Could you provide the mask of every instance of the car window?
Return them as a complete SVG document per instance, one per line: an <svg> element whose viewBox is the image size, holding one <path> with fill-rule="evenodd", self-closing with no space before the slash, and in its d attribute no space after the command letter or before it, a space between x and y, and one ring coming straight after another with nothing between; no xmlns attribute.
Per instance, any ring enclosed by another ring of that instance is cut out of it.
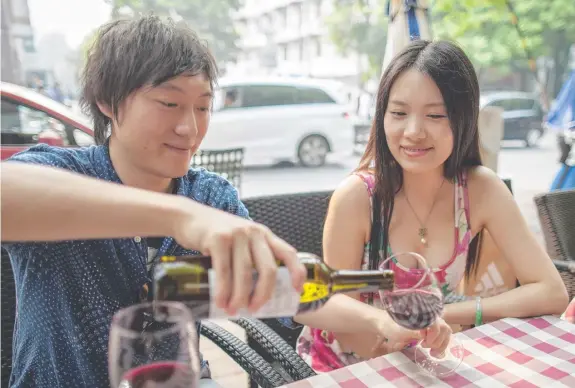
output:
<svg viewBox="0 0 575 388"><path fill-rule="evenodd" d="M508 100L494 100L487 104L487 106L495 106L499 108L502 108L503 110L507 110L505 107L505 102Z"/></svg>
<svg viewBox="0 0 575 388"><path fill-rule="evenodd" d="M6 98L2 98L1 103L1 141L3 145L31 146L40 142L45 142L54 145L90 145L95 143L92 137L78 129L67 126L59 120L52 117L45 112L16 102Z"/></svg>
<svg viewBox="0 0 575 388"><path fill-rule="evenodd" d="M525 98L523 99L518 99L514 100L514 103L515 109L520 110L529 110L533 109L534 105L534 100Z"/></svg>
<svg viewBox="0 0 575 388"><path fill-rule="evenodd" d="M277 85L250 85L242 87L242 96L241 107L255 107L272 106L291 105L297 103L297 89L291 86Z"/></svg>
<svg viewBox="0 0 575 388"><path fill-rule="evenodd" d="M51 125L57 125L58 123L49 121L50 117L42 111L35 110L8 100L2 98L1 107L1 140L3 145L32 145L38 143L38 135L44 131L48 130Z"/></svg>
<svg viewBox="0 0 575 388"><path fill-rule="evenodd" d="M216 111L224 109L228 109L237 108L242 106L242 97L240 93L241 92L240 88L236 87L225 87L216 91L213 106L213 110Z"/></svg>
<svg viewBox="0 0 575 388"><path fill-rule="evenodd" d="M529 98L512 98L510 99L504 99L492 101L488 106L495 106L500 107L504 109L504 111L523 110L528 110L533 109L535 101Z"/></svg>
<svg viewBox="0 0 575 388"><path fill-rule="evenodd" d="M298 87L297 102L299 104L312 104L331 103L335 103L334 99L329 96L326 92L320 89L311 87Z"/></svg>

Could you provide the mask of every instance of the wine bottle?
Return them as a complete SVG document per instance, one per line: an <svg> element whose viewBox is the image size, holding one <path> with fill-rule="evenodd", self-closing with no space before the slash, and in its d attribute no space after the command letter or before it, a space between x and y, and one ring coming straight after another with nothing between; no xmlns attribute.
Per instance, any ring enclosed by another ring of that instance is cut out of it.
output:
<svg viewBox="0 0 575 388"><path fill-rule="evenodd" d="M288 270L284 267L279 266L274 293L265 305L252 315L245 310L238 311L237 316L252 316L260 318L287 317L318 309L327 302L330 297L337 293L354 292L376 292L380 290L393 290L394 274L392 270L333 270L317 256L309 253L298 253L298 257L307 270L306 279L301 294L293 288ZM154 300L167 300L183 302L191 308L196 319L217 318L232 318L214 304L213 297L216 283L215 274L211 266L211 258L207 256L164 256L154 270L153 291ZM254 269L254 285L258 274Z"/></svg>

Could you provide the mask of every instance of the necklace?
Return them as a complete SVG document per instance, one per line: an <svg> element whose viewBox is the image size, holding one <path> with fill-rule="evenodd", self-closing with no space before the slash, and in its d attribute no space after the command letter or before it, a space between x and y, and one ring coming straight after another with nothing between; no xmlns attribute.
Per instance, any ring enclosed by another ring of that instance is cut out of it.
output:
<svg viewBox="0 0 575 388"><path fill-rule="evenodd" d="M405 194L405 199L419 223L421 227L418 229L418 233L420 241L423 246L427 246L427 229L426 224L431 214L439 196L442 187L445 181L445 178L438 189L431 207L423 223L415 211L408 198Z"/></svg>

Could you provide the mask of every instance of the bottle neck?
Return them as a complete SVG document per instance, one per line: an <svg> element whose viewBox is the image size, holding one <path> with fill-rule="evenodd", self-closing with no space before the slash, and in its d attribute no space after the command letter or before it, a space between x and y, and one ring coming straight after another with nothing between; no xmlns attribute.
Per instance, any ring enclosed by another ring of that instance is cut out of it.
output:
<svg viewBox="0 0 575 388"><path fill-rule="evenodd" d="M333 293L360 291L364 292L382 290L392 290L394 285L394 273L390 270L339 270L332 273L331 280Z"/></svg>

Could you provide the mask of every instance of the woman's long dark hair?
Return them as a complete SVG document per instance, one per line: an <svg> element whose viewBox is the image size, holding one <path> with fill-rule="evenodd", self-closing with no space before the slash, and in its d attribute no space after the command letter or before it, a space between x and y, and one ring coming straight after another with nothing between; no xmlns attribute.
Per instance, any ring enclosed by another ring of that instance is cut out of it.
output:
<svg viewBox="0 0 575 388"><path fill-rule="evenodd" d="M430 42L423 40L415 40L394 58L384 73L379 86L376 105L376 111L367 146L359 164L358 171L365 171L373 168L376 182L373 201L373 217L370 240L369 269L377 269L380 259L380 249L386 256L389 243L389 228L394 206L395 195L401 190L403 183L402 168L392 155L387 142L384 129L384 118L392 86L400 74L410 69L414 69L428 75L437 85L442 95L453 134L454 143L452 152L444 164L444 177L453 182L457 175L471 167L481 165L478 126L479 104L479 84L472 64L463 51L455 44L445 41ZM476 260L479 254L481 235L479 234L470 244L465 273L468 278L476 268Z"/></svg>

